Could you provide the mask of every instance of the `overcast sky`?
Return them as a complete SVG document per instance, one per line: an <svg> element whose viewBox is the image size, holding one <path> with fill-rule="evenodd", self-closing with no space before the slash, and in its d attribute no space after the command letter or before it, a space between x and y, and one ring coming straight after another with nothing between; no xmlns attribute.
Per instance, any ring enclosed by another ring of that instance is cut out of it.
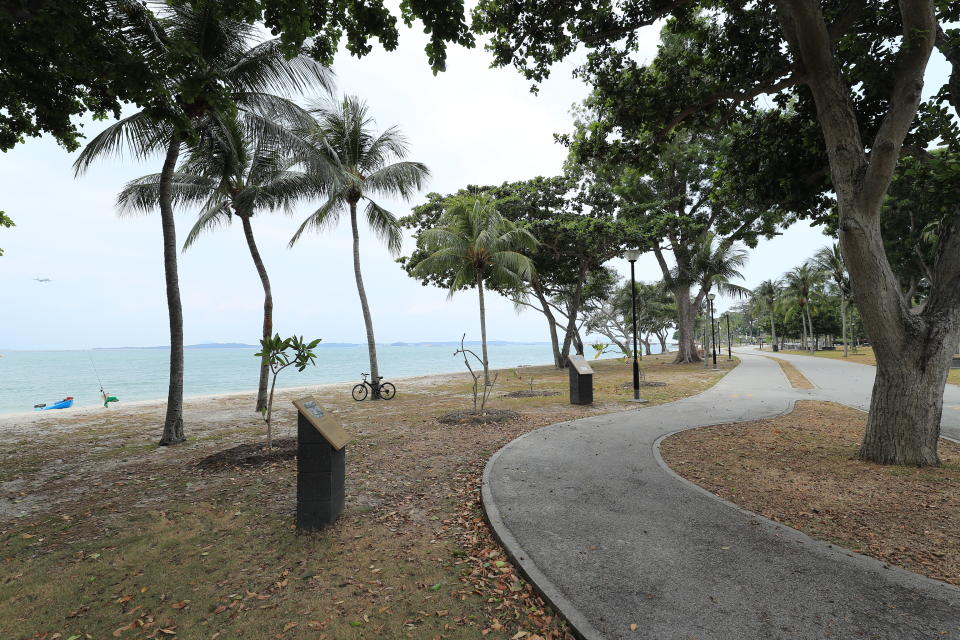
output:
<svg viewBox="0 0 960 640"><path fill-rule="evenodd" d="M77 180L70 169L75 157L47 138L31 140L0 156L0 205L18 226L0 230L0 349L66 349L169 344L159 215L118 219L114 207L115 195L128 179L159 171L161 161L102 161ZM404 30L397 52L377 52L359 61L341 54L334 65L340 93L355 93L367 99L380 129L397 124L410 139L410 159L426 163L434 175L424 191L450 192L468 184L491 184L559 173L566 153L551 135L570 130L570 106L586 97L587 87L571 77L572 64L558 65L537 96L530 93L528 84L514 69L489 69L489 55L482 49L451 48L446 73L432 75L423 52L424 35ZM329 342L362 342L365 338L353 274L348 219L332 232L306 236L292 251L285 246L301 221L315 208L306 203L291 217L263 212L252 221L275 292L275 329L285 336L293 332ZM205 342L258 342L261 321L262 290L237 223L201 238L179 261L186 344ZM361 233L361 260L378 342L457 340L464 331L470 340L480 338L476 291L465 291L448 300L446 291L424 287L407 276L383 247L363 229ZM751 287L802 262L828 240L818 229L797 225L752 251L744 284ZM533 311L516 314L511 303L494 295L487 302L489 339L538 342L548 339L543 316ZM638 263L638 279L652 281L661 278L654 260L647 254ZM946 64L938 57L931 66L927 87L939 87L946 75ZM191 226L195 211L182 210L177 213L180 242ZM400 217L423 197L410 202L381 202ZM656 30L647 30L645 58L650 59L656 47ZM107 125L87 120L83 129L90 138ZM629 264L617 259L611 263L627 275ZM47 284L33 278L51 278Z"/></svg>

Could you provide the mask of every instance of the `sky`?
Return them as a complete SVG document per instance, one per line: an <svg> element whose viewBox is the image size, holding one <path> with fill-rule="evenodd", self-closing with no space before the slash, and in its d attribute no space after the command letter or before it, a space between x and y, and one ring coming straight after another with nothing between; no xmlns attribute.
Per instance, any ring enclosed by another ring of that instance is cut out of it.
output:
<svg viewBox="0 0 960 640"><path fill-rule="evenodd" d="M162 160L103 160L76 179L71 166L75 158L48 138L32 139L0 156L0 206L18 225L0 232L0 349L76 349L169 344L159 214L119 218L114 207L116 195L128 180L159 171ZM433 174L425 190L410 202L384 200L379 203L402 217L430 191L449 193L469 184L492 184L560 173L566 152L552 137L571 129L571 107L586 97L587 87L571 75L576 59L557 65L536 96L515 69L489 69L490 55L482 49L450 48L446 72L433 76L423 51L424 34L406 29L395 52L377 51L360 60L341 53L334 64L340 93L357 94L368 101L379 130L397 124L410 142L409 159L425 163ZM292 250L286 247L291 235L319 203L303 203L292 216L264 212L253 218L254 231L274 288L274 327L282 336L294 333L331 342L364 342L365 334L353 273L349 218L333 231L307 235ZM237 222L203 236L179 258L186 343L223 342L258 343L262 319L262 289ZM446 291L421 285L406 274L382 244L361 227L361 262L378 342L448 341L480 338L477 293L470 289L449 298ZM751 251L743 284L752 287L801 263L830 240L818 229L800 223ZM487 297L487 332L490 340L548 341L544 316L530 309L517 315L511 302L492 294ZM662 277L653 257L647 254L637 262L637 279L654 282ZM647 29L639 57L649 60L656 51L657 30ZM181 243L192 224L196 211L177 212L178 239ZM939 86L947 72L943 59L932 62L927 86ZM92 138L109 123L86 120L83 131ZM618 258L609 263L627 276L629 263ZM717 311L724 311L733 301L718 300ZM407 236L403 250L408 253L413 241Z"/></svg>

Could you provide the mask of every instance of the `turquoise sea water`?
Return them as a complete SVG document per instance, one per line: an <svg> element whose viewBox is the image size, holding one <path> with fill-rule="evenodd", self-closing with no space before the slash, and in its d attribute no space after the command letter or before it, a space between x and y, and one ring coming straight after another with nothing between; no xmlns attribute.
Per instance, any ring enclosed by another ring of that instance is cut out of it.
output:
<svg viewBox="0 0 960 640"><path fill-rule="evenodd" d="M52 404L67 396L75 397L75 406L93 406L100 403L97 371L106 391L124 401L162 399L166 397L169 351L164 349L117 349L84 351L7 351L0 354L0 414L31 411L37 403ZM192 348L186 350L184 392L186 397L257 389L258 375L256 348ZM359 346L334 346L318 349L317 364L301 373L291 367L279 375L277 388L343 382L345 391L360 380L360 373L369 371L367 348ZM387 379L465 370L462 357L453 357L454 345L378 345L378 357L382 375ZM501 368L549 363L553 360L549 343L510 343L489 345L490 367Z"/></svg>

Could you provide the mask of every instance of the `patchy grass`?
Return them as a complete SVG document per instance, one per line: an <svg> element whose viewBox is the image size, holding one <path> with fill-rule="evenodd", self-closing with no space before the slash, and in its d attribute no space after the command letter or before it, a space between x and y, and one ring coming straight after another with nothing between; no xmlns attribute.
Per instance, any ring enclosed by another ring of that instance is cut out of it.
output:
<svg viewBox="0 0 960 640"><path fill-rule="evenodd" d="M518 411L520 419L497 425L441 425L438 416L471 405L469 378L464 375L400 380L396 400L355 403L349 396L350 385L315 392L354 437L347 449L347 506L339 522L319 534L300 534L293 528L297 462L285 459L267 465L204 469L198 462L215 452L264 439L263 426L249 395L186 400L186 444L167 448L153 447L162 423L162 407L130 407L61 416L55 427L13 430L0 445L0 477L12 479L0 487L0 637L7 638L197 638L330 638L512 638L524 630L526 640L570 638L566 628L518 575L486 528L477 496L482 468L492 452L523 433L555 422L636 407L629 403L631 368L619 361L595 361L595 405L568 405L566 372L540 366L501 372L489 407ZM716 372L694 365L674 366L663 356L643 359L646 378L667 383L643 392L653 405L707 390L733 365ZM293 435L296 414L289 400L304 395L303 390L279 392L274 411L277 438ZM557 397L501 398L498 394L531 389L561 392Z"/></svg>
<svg viewBox="0 0 960 640"><path fill-rule="evenodd" d="M864 364L876 366L876 358L872 347L859 347L857 353L850 351L848 357L844 359L842 348L832 351L819 351L815 352L803 351L783 351L782 353L798 355L808 355ZM947 382L950 384L960 385L960 369L951 369L948 375Z"/></svg>
<svg viewBox="0 0 960 640"><path fill-rule="evenodd" d="M743 507L827 541L951 584L960 585L960 446L942 439L940 446L942 468L909 468L868 464L854 459L865 427L866 414L834 403L801 401L792 414L773 419L683 431L662 442L663 459L681 475L716 494Z"/></svg>
<svg viewBox="0 0 960 640"><path fill-rule="evenodd" d="M815 386L794 366L786 360L772 356L765 356L768 358L776 361L784 373L793 388L811 389Z"/></svg>

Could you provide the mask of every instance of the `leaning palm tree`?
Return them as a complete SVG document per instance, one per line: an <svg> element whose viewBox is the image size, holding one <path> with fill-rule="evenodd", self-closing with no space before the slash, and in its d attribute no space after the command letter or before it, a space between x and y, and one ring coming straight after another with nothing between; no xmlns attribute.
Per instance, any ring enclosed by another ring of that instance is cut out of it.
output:
<svg viewBox="0 0 960 640"><path fill-rule="evenodd" d="M251 219L259 211L280 209L289 213L294 203L316 192L316 180L313 174L298 170L297 140L289 134L269 135L255 141L244 134L238 122L232 122L195 149L174 174L171 185L172 197L177 204L201 206L200 213L184 244L184 250L190 247L202 233L229 224L234 216L240 220L248 249L261 282L264 294L262 331L265 340L273 337L273 298L269 277L255 240ZM160 174L152 174L129 182L117 199L122 211L146 212L156 206L159 194ZM270 361L265 357L261 362L256 411L261 412L267 408Z"/></svg>
<svg viewBox="0 0 960 640"><path fill-rule="evenodd" d="M165 7L162 15L149 22L142 39L149 44L148 53L167 72L166 91L150 107L112 124L90 141L73 165L79 176L97 159L126 152L140 160L162 153L164 158L157 185L157 204L160 212L171 348L168 396L161 446L183 442L183 323L176 258L177 248L172 185L177 162L184 146L190 147L221 127L229 114L239 109L251 130L274 131L282 121L303 121L303 110L271 93L290 89L301 91L316 85L331 87L333 73L303 53L287 59L278 40L270 40L249 46L258 32L254 25L221 19L218 3L213 0L200 0Z"/></svg>
<svg viewBox="0 0 960 640"><path fill-rule="evenodd" d="M768 312L771 326L771 342L773 351L778 349L775 322L775 312L778 298L781 292L783 285L779 279L771 280L768 279L762 282L754 291L754 297L759 300L761 307Z"/></svg>
<svg viewBox="0 0 960 640"><path fill-rule="evenodd" d="M830 279L840 298L842 326L842 336L844 353L842 357L848 357L847 320L847 308L851 293L848 273L842 255L840 243L834 243L830 246L823 247L816 252L812 263Z"/></svg>
<svg viewBox="0 0 960 640"><path fill-rule="evenodd" d="M461 289L476 285L478 291L483 362L485 384L490 385L485 313L484 286L489 283L502 290L516 290L534 274L533 262L523 253L535 250L538 241L528 231L503 218L497 211L492 199L485 195L475 196L459 196L448 202L436 226L423 232L419 239L428 254L414 269L414 276L423 277L437 273L453 273L449 289L449 297Z"/></svg>
<svg viewBox="0 0 960 640"><path fill-rule="evenodd" d="M377 203L372 197L399 197L408 200L423 186L430 173L423 163L401 160L408 152L407 140L396 127L391 127L378 135L373 130L374 121L365 102L354 96L345 96L342 101L327 101L309 110L317 119L301 132L311 149L303 156L309 171L314 172L321 185L319 191L325 199L325 203L303 222L289 243L292 247L308 229L323 230L334 226L345 211L349 211L353 240L353 258L355 278L365 324L374 399L379 398L379 373L372 318L361 274L359 246L358 204L366 200L364 214L373 233L386 243L391 254L397 255L401 249L402 234L396 217Z"/></svg>

